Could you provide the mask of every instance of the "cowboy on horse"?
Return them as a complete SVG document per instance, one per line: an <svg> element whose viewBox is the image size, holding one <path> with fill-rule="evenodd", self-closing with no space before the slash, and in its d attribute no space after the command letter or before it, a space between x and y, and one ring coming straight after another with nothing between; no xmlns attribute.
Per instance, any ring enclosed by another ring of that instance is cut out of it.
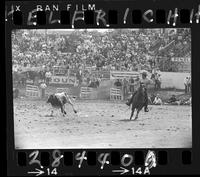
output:
<svg viewBox="0 0 200 177"><path fill-rule="evenodd" d="M144 94L145 98L143 99L145 99L144 110L146 112L150 111L148 109L148 95L147 90L149 83L150 85L152 81L147 78L147 74L148 73L144 72L142 74L142 79L140 80L140 84L144 85ZM135 96L138 90L134 92L133 93L131 97L126 104L129 106L132 104L134 96Z"/></svg>

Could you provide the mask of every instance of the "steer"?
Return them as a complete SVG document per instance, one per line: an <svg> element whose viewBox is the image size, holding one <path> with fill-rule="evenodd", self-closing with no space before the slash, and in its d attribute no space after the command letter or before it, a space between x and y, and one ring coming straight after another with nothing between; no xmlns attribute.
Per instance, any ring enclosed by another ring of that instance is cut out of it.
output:
<svg viewBox="0 0 200 177"><path fill-rule="evenodd" d="M64 108L65 104L68 103L72 106L74 112L77 113L77 112L74 108L74 106L69 96L70 95L68 95L64 92L60 93L51 94L48 98L47 103L50 103L51 104L53 108L60 108L63 115L63 117L66 113L65 109ZM53 109L51 112L51 116L53 116Z"/></svg>

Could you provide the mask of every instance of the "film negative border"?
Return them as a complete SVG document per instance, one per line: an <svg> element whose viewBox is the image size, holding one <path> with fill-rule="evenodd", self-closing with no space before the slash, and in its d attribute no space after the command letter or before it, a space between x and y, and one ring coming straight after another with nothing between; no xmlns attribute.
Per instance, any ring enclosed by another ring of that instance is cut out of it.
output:
<svg viewBox="0 0 200 177"><path fill-rule="evenodd" d="M33 1L27 2L24 1L6 2L5 22L7 35L6 42L8 49L6 53L6 76L8 92L12 96L11 55L10 50L11 42L11 30L23 28L31 29L36 28L40 29L45 28L141 28L152 28L187 27L192 29L192 78L193 76L192 90L195 95L193 101L192 111L193 147L188 149L119 149L91 149L87 150L79 149L55 150L14 150L14 143L13 132L9 131L7 135L8 139L7 150L8 170L7 168L8 175L56 175L84 175L92 174L105 175L114 174L118 175L131 174L149 174L147 168L145 173L145 162L148 152L154 152L156 159L156 167L150 168L150 174L200 174L199 163L200 158L199 121L199 107L198 103L199 95L199 88L198 81L199 72L198 67L200 66L198 45L200 45L199 34L200 29L199 25L200 11L200 6L199 2L194 0L190 1L183 0L167 1L155 0L143 1L128 1L83 1L85 2L74 1L69 3L70 10L65 9L63 4L69 4L65 1L37 2ZM12 97L7 98L7 127L14 129L13 122L13 112L11 107L12 103ZM80 11L80 15L84 15L84 21L82 16L78 18L73 14L77 13L76 9ZM39 3L38 9L46 9L46 12L38 10L38 13L34 10ZM29 15L33 10L37 17L31 15L31 19ZM53 8L59 13L54 13L49 9ZM59 11L55 9L59 3ZM101 16L104 11L105 15L102 18ZM94 7L96 12L92 12ZM167 19L170 15L170 20ZM59 166L54 165L59 163Z"/></svg>
<svg viewBox="0 0 200 177"><path fill-rule="evenodd" d="M6 6L5 13L5 19L6 23L10 23L15 25L15 27L20 26L32 27L36 26L41 28L44 26L49 28L58 27L79 28L79 27L83 28L90 27L94 28L99 27L107 27L111 28L114 27L118 27L115 25L120 25L120 27L127 27L128 26L133 28L142 27L139 25L151 25L152 28L154 24L155 25L168 25L168 27L174 27L178 25L184 25L186 28L193 24L199 24L200 14L200 6L195 0L193 4L187 4L187 7L184 6L184 1L177 3L179 7L165 1L162 2L158 0L159 1L148 1L150 2L144 1L143 3L144 5L142 9L137 1L132 2L133 6L127 7L126 3L120 3L120 1L115 2L115 8L113 5L114 1L104 1L104 4L99 5L100 1L96 1L95 3L81 3L78 1L74 1L72 5L72 3L67 3L67 1L64 5L61 1L53 2L52 1L37 3L33 1L31 6L27 5L25 10L23 2L18 2L14 5L10 3L10 5ZM116 6L120 4L120 8ZM112 9L108 9L109 6Z"/></svg>
<svg viewBox="0 0 200 177"><path fill-rule="evenodd" d="M192 156L190 150L186 149L182 151L176 150L176 154L173 154L172 150L142 150L138 149L133 151L129 150L109 150L105 151L101 150L95 151L97 150L46 150L28 150L28 152L21 151L21 150L16 153L16 163L19 169L24 170L24 174L28 168L27 174L45 175L59 175L63 171L69 171L66 175L70 173L74 175L87 174L96 175L94 174L109 175L114 174L121 175L125 174L132 175L159 174L159 170L157 168L163 169L163 167L170 166L180 166L186 170L182 172L187 174L187 167L191 165L192 161ZM174 158L177 160L172 164L172 158L174 162Z"/></svg>
<svg viewBox="0 0 200 177"><path fill-rule="evenodd" d="M69 10L62 10L59 15L58 19L53 19L53 15L54 9L59 9L58 6L53 5L53 10L49 13L44 11L41 5L36 7L35 17L33 16L34 12L30 13L27 20L27 25L39 26L48 25L56 23L63 25L70 25L73 29L76 22L81 20L85 22L85 25L95 25L99 25L100 21L107 27L118 24L118 18L122 17L122 16L119 17L117 10L108 10L108 24L106 21L104 13L106 13L101 10L86 10L75 11L71 19ZM154 16L154 11L150 9L143 12L138 9L132 10L131 13L129 8L126 9L123 16L123 22L125 25L127 22L127 18L130 12L131 16L132 24L140 24L144 22L151 23L154 21L158 24L172 24L172 26L176 26L177 23L186 24L199 23L200 5L196 13L193 8L192 10L186 9L180 9L178 12L178 8L175 8L174 13L170 9L168 13L163 9L157 9ZM20 26L24 24L23 14L20 10L20 6L16 6L14 11L14 7L7 13L6 22L11 14L13 17L13 24ZM31 22L36 18L35 22ZM45 6L49 8L50 10L49 6Z"/></svg>

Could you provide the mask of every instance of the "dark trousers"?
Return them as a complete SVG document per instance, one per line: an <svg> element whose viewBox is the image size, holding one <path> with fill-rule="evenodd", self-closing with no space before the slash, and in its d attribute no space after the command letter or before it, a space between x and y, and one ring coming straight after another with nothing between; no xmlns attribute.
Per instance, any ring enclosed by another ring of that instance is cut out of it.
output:
<svg viewBox="0 0 200 177"><path fill-rule="evenodd" d="M191 93L191 84L188 84L187 88L188 87L187 89L189 93L190 91Z"/></svg>
<svg viewBox="0 0 200 177"><path fill-rule="evenodd" d="M155 89L160 89L161 87L161 82L159 80L155 80Z"/></svg>
<svg viewBox="0 0 200 177"><path fill-rule="evenodd" d="M144 97L145 101L145 104L144 109L146 110L148 106L148 95L147 90L146 88L144 94L145 92L145 99Z"/></svg>
<svg viewBox="0 0 200 177"><path fill-rule="evenodd" d="M45 89L41 89L41 98L45 98Z"/></svg>
<svg viewBox="0 0 200 177"><path fill-rule="evenodd" d="M188 91L188 86L189 85L185 84L185 93L189 92Z"/></svg>
<svg viewBox="0 0 200 177"><path fill-rule="evenodd" d="M124 100L127 96L128 91L127 86L123 86L123 90Z"/></svg>
<svg viewBox="0 0 200 177"><path fill-rule="evenodd" d="M46 80L46 84L49 85L50 80L51 79L47 77Z"/></svg>
<svg viewBox="0 0 200 177"><path fill-rule="evenodd" d="M134 91L134 85L130 85L130 92L133 93Z"/></svg>

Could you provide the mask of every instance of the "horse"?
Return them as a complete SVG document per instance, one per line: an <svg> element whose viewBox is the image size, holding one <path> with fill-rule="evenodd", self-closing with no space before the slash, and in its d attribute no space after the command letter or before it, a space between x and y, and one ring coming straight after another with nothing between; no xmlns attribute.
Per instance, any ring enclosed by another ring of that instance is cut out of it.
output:
<svg viewBox="0 0 200 177"><path fill-rule="evenodd" d="M135 93L132 99L132 110L130 118L130 120L132 119L135 109L137 110L137 113L134 120L137 120L138 118L139 113L141 110L145 105L145 88L144 84L140 82L140 85L138 89Z"/></svg>

